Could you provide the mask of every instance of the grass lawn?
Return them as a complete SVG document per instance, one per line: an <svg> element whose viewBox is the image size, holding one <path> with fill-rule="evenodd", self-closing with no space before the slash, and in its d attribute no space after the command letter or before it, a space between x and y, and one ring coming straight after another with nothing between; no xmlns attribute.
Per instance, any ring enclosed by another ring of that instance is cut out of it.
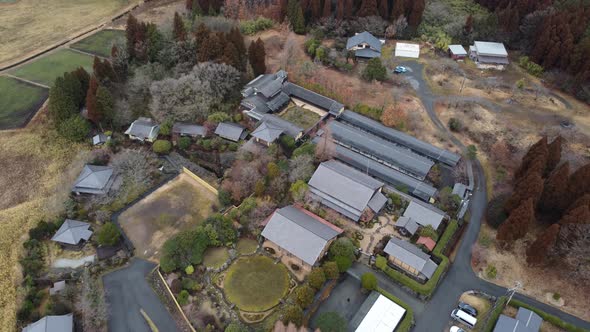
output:
<svg viewBox="0 0 590 332"><path fill-rule="evenodd" d="M13 78L0 76L0 130L20 127L24 125L35 113L45 100L48 94L48 90L43 88L22 82Z"/></svg>
<svg viewBox="0 0 590 332"><path fill-rule="evenodd" d="M212 213L212 205L217 203L217 196L198 183L187 175L183 173L138 202L120 215L118 219L122 227L136 248L136 252L138 256L149 259L157 259L159 251L166 240L180 231L195 227Z"/></svg>
<svg viewBox="0 0 590 332"><path fill-rule="evenodd" d="M127 6L135 4L139 0L46 0L42 1L32 0L26 0L12 1L0 0L3 4L0 10L0 20L2 28L0 30L0 40L3 44L0 48L0 64L11 62L62 41L107 20Z"/></svg>
<svg viewBox="0 0 590 332"><path fill-rule="evenodd" d="M205 252L203 259L203 264L207 267L216 269L221 267L229 258L229 253L227 248L223 247L217 247L213 248L208 248Z"/></svg>
<svg viewBox="0 0 590 332"><path fill-rule="evenodd" d="M319 121L321 117L317 114L311 111L301 107L293 105L281 113L280 117L304 129L308 129L314 125Z"/></svg>
<svg viewBox="0 0 590 332"><path fill-rule="evenodd" d="M75 49L100 56L106 57L110 56L113 43L117 40L125 40L125 34L124 30L118 30L106 29L98 32L90 36L71 45L69 47Z"/></svg>
<svg viewBox="0 0 590 332"><path fill-rule="evenodd" d="M252 239L242 238L244 239L241 239L237 242L236 247L237 252L241 255L245 255L254 253L256 251L258 244L258 242Z"/></svg>
<svg viewBox="0 0 590 332"><path fill-rule="evenodd" d="M287 294L289 286L289 275L286 267L279 263L276 265L272 259L264 256L242 257L230 266L224 281L224 291L229 301L235 304L241 310L252 312L259 312L267 310L277 305L282 298Z"/></svg>
<svg viewBox="0 0 590 332"><path fill-rule="evenodd" d="M11 71L10 73L15 76L28 80L49 86L52 85L57 77L62 75L79 67L84 67L88 72L92 72L93 59L91 56L85 55L71 50L63 49L56 52L40 58L30 63L26 64Z"/></svg>

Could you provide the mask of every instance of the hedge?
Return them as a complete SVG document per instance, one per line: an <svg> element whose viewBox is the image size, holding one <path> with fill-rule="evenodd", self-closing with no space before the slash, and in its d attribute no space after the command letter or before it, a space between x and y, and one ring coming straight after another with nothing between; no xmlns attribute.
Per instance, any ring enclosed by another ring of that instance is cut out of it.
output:
<svg viewBox="0 0 590 332"><path fill-rule="evenodd" d="M512 299L509 305L516 307L521 307L532 311L538 314L543 320L548 322L558 327L571 332L586 332L590 331L576 326L570 323L568 323L553 315L547 313L516 299Z"/></svg>
<svg viewBox="0 0 590 332"><path fill-rule="evenodd" d="M395 330L397 332L407 332L411 330L414 321L414 317L413 310L410 306L405 303L398 298L381 288L377 286L377 291L395 303L399 305L405 309L406 313L402 321L398 325Z"/></svg>
<svg viewBox="0 0 590 332"><path fill-rule="evenodd" d="M383 266L377 266L386 274L395 281L411 289L421 295L430 296L434 291L436 286L444 271L447 270L449 263L449 259L441 253L443 251L458 228L458 223L456 220L452 220L447 227L433 251L433 255L439 258L441 262L431 278L426 283L422 284L411 278L403 273L396 270L387 265ZM376 258L379 259L380 255Z"/></svg>
<svg viewBox="0 0 590 332"><path fill-rule="evenodd" d="M502 296L497 299L497 305L496 305L494 310L490 313L489 319L487 320L486 325L482 328L481 332L489 332L493 331L493 327L494 328L497 321L504 308L507 301L507 297L506 296Z"/></svg>

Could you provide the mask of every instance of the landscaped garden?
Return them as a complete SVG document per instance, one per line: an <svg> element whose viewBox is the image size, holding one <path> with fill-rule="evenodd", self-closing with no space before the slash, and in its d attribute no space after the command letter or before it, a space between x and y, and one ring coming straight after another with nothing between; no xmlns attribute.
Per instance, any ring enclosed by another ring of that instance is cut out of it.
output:
<svg viewBox="0 0 590 332"><path fill-rule="evenodd" d="M48 90L40 87L25 83L13 78L1 76L0 79L0 130L20 127L26 124L28 120L32 117L47 97Z"/></svg>
<svg viewBox="0 0 590 332"><path fill-rule="evenodd" d="M230 266L225 277L223 285L224 291L229 301L235 304L239 309L250 312L260 312L268 310L277 305L280 301L287 293L289 289L289 275L286 267L281 264L275 264L271 258L265 256L241 257Z"/></svg>
<svg viewBox="0 0 590 332"><path fill-rule="evenodd" d="M216 269L222 267L225 262L230 258L229 253L227 248L223 247L213 247L207 249L203 257L203 263L206 267Z"/></svg>
<svg viewBox="0 0 590 332"><path fill-rule="evenodd" d="M85 52L93 54L104 57L109 57L111 54L112 45L118 40L125 41L125 31L123 30L106 29L98 32L71 45L70 48L76 49Z"/></svg>
<svg viewBox="0 0 590 332"><path fill-rule="evenodd" d="M302 107L297 106L293 105L280 114L281 118L290 122L304 129L309 129L319 121L321 117L316 113Z"/></svg>
<svg viewBox="0 0 590 332"><path fill-rule="evenodd" d="M72 71L79 67L83 67L87 72L92 72L93 57L76 52L72 50L63 49L56 52L40 58L32 62L19 67L11 71L10 74L31 81L49 86L53 85L56 78L62 75L66 72Z"/></svg>
<svg viewBox="0 0 590 332"><path fill-rule="evenodd" d="M251 254L255 252L258 246L258 242L252 239L244 238L238 241L236 245L236 249L239 255L246 255Z"/></svg>

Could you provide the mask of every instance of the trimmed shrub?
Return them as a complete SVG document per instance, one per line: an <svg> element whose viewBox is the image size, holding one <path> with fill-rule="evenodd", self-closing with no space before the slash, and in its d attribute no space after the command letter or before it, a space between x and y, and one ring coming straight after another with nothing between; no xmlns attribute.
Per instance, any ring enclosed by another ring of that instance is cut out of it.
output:
<svg viewBox="0 0 590 332"><path fill-rule="evenodd" d="M172 146L171 142L167 140L156 140L153 144L152 148L155 153L162 154L167 154L171 151Z"/></svg>
<svg viewBox="0 0 590 332"><path fill-rule="evenodd" d="M332 280L338 279L340 274L340 272L338 268L338 265L334 262L329 261L325 263L324 262L323 267L324 273L326 278Z"/></svg>
<svg viewBox="0 0 590 332"><path fill-rule="evenodd" d="M462 122L458 119L453 117L454 118L450 118L448 124L450 130L456 132L458 132L462 130L463 126Z"/></svg>
<svg viewBox="0 0 590 332"><path fill-rule="evenodd" d="M272 28L275 23L270 19L262 17L259 17L253 20L246 20L240 22L240 28L241 32L245 35L253 35L259 32Z"/></svg>
<svg viewBox="0 0 590 332"><path fill-rule="evenodd" d="M106 222L99 230L97 236L97 240L100 245L113 246L117 244L121 236L119 229L111 222Z"/></svg>
<svg viewBox="0 0 590 332"><path fill-rule="evenodd" d="M326 281L326 277L323 268L319 267L317 268L313 268L309 275L308 276L308 281L310 286L317 290L319 290L323 285Z"/></svg>
<svg viewBox="0 0 590 332"><path fill-rule="evenodd" d="M188 275L190 275L194 273L194 269L193 265L188 265L185 269L185 273Z"/></svg>
<svg viewBox="0 0 590 332"><path fill-rule="evenodd" d="M303 310L297 305L291 305L287 307L283 310L282 317L282 322L287 323L291 322L298 326L302 325L303 317Z"/></svg>
<svg viewBox="0 0 590 332"><path fill-rule="evenodd" d="M343 273L347 271L352 265L352 260L348 257L342 256L338 256L334 258L340 272Z"/></svg>
<svg viewBox="0 0 590 332"><path fill-rule="evenodd" d="M376 267L382 270L387 266L387 260L385 257L381 256L377 256L375 264Z"/></svg>
<svg viewBox="0 0 590 332"><path fill-rule="evenodd" d="M497 270L495 266L493 265L488 265L485 271L486 277L489 279L495 279L497 275Z"/></svg>
<svg viewBox="0 0 590 332"><path fill-rule="evenodd" d="M182 290L177 296L177 300L178 302L181 306L184 305L188 304L189 300L189 295L188 291L184 290Z"/></svg>
<svg viewBox="0 0 590 332"><path fill-rule="evenodd" d="M377 279L376 277L373 273L367 272L361 276L361 285L363 289L368 290L375 290L377 287Z"/></svg>
<svg viewBox="0 0 590 332"><path fill-rule="evenodd" d="M184 137L180 137L178 140L178 145L180 149L185 150L189 148L191 144L191 140L190 137L186 137L186 136Z"/></svg>
<svg viewBox="0 0 590 332"><path fill-rule="evenodd" d="M296 289L295 293L296 297L296 301L298 305L302 308L306 308L313 303L313 301L315 294L315 290L311 287L309 285L305 284Z"/></svg>

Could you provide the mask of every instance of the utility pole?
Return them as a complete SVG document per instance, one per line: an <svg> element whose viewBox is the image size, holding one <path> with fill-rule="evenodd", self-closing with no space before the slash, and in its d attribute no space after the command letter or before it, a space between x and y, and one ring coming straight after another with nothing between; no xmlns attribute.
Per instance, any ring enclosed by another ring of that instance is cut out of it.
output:
<svg viewBox="0 0 590 332"><path fill-rule="evenodd" d="M461 94L464 87L465 82L466 78L465 74L463 74L463 78L460 90L460 94Z"/></svg>
<svg viewBox="0 0 590 332"><path fill-rule="evenodd" d="M507 290L507 293L509 293L508 300L506 304L509 304L516 291L522 288L522 282L518 281L516 281L514 287Z"/></svg>

